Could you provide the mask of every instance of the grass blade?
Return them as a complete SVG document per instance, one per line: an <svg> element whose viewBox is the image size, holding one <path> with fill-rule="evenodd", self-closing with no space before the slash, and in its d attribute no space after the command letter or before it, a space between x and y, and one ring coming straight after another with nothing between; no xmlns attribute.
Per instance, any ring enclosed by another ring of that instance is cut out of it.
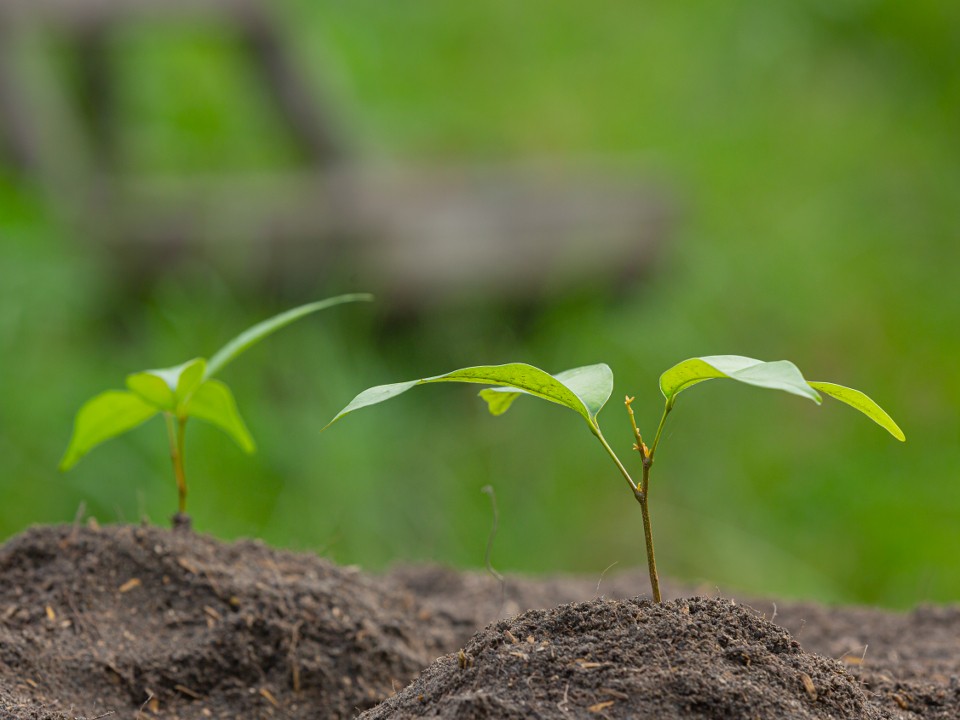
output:
<svg viewBox="0 0 960 720"><path fill-rule="evenodd" d="M358 301L373 301L373 296L364 292L337 296L297 307L276 315L249 328L230 341L208 361L204 378L211 378L236 357L267 336L309 314L340 304Z"/></svg>

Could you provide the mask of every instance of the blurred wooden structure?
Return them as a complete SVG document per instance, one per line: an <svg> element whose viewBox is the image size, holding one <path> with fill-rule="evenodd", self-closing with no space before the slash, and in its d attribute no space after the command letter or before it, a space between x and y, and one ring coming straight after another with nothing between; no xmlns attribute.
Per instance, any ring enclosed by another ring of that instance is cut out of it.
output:
<svg viewBox="0 0 960 720"><path fill-rule="evenodd" d="M0 0L0 155L20 178L40 185L82 238L106 246L122 272L139 284L187 259L205 258L219 265L238 264L275 282L322 284L334 276L354 278L350 286L373 290L393 303L413 307L464 295L492 294L527 301L586 282L629 282L648 267L670 218L666 198L635 173L603 166L382 167L356 159L334 114L300 73L268 4L252 0ZM148 22L156 32L181 21L220 23L235 32L304 160L300 168L269 174L207 176L131 177L117 171L115 87L111 83L111 33L122 24ZM71 95L52 75L28 69L24 44L43 32L55 32L76 49L78 91Z"/></svg>

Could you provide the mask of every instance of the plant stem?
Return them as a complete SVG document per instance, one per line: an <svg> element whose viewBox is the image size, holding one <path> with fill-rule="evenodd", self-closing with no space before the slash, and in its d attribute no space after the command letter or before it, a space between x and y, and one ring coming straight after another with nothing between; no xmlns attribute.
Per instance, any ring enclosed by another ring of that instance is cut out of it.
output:
<svg viewBox="0 0 960 720"><path fill-rule="evenodd" d="M605 439L597 425L591 423L591 429L593 433L601 443L608 454L614 462L622 475L628 483L635 496L640 492L640 488L633 480L624 466L613 450Z"/></svg>
<svg viewBox="0 0 960 720"><path fill-rule="evenodd" d="M659 423L653 443L650 447L648 455L651 465L653 461L653 457L661 439L667 417L672 409L672 403L669 399L665 404L664 410Z"/></svg>
<svg viewBox="0 0 960 720"><path fill-rule="evenodd" d="M634 495L641 507L642 517L650 583L654 602L661 603L662 599L653 543L652 526L649 510L649 492L650 472L653 465L654 455L661 439L667 416L672 408L671 400L667 400L653 443L650 447L645 444L636 423L634 413L631 406L634 398L627 396L625 400L625 405L636 442L634 448L642 457L642 476L639 488L634 487Z"/></svg>
<svg viewBox="0 0 960 720"><path fill-rule="evenodd" d="M614 462L628 483L635 498L640 505L643 522L649 574L653 600L657 603L661 603L662 599L653 548L652 531L647 500L646 488L649 482L650 463L645 455L642 482L641 486L637 485L605 439L597 426L592 426L594 433Z"/></svg>
<svg viewBox="0 0 960 720"><path fill-rule="evenodd" d="M652 465L652 460L650 456L645 456L643 460L643 471L641 483L641 492L636 497L641 507L648 566L648 570L651 586L653 601L660 604L662 600L654 550L651 521L649 511L649 476Z"/></svg>
<svg viewBox="0 0 960 720"><path fill-rule="evenodd" d="M641 485L637 485L602 434L596 422L590 422L591 429L628 483L635 498L640 505L643 524L649 576L653 600L657 603L662 603L662 599L653 543L652 527L649 510L649 484L654 455L661 439L667 417L672 408L672 403L668 400L665 405L653 443L649 448L644 444L634 418L631 406L633 398L627 396L625 403L630 419L632 428L636 441L635 449L642 455L642 470Z"/></svg>
<svg viewBox="0 0 960 720"><path fill-rule="evenodd" d="M165 418L167 427L170 450L178 492L178 514L185 514L185 507L187 490L186 485L183 458L186 418L179 418L176 422L172 413L166 413Z"/></svg>
<svg viewBox="0 0 960 720"><path fill-rule="evenodd" d="M638 448L642 458L642 473L640 491L636 496L641 506L649 573L654 602L662 602L653 544L652 525L649 512L649 494L650 474L654 460L654 455L660 443L667 417L672 409L672 402L667 399L652 445L647 449L641 441ZM636 433L636 428L631 411L631 422Z"/></svg>

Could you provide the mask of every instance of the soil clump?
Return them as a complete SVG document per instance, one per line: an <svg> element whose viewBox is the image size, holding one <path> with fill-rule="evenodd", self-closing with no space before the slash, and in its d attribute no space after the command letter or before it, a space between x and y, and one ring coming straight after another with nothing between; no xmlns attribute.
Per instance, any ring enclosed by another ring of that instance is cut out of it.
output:
<svg viewBox="0 0 960 720"><path fill-rule="evenodd" d="M198 534L139 525L34 527L0 546L0 720L182 719L340 718L493 717L823 718L937 720L960 717L960 608L923 606L909 613L764 600L688 597L705 589L666 584L666 595L677 599L658 607L634 595L648 584L639 572L604 578L508 578L503 584L483 572L459 572L434 566L398 568L384 575L372 575L311 555L275 550L253 540L226 543Z"/></svg>
<svg viewBox="0 0 960 720"><path fill-rule="evenodd" d="M341 568L322 558L273 550L257 542L222 543L205 536L138 526L74 527L35 527L0 547L0 685L11 697L0 696L0 718L91 718L112 711L123 717L203 718L351 718L404 686L449 645L424 622L411 596L353 568Z"/></svg>
<svg viewBox="0 0 960 720"><path fill-rule="evenodd" d="M876 720L890 716L871 706L856 680L837 662L803 651L787 632L748 610L723 599L698 598L654 604L647 600L601 600L563 605L550 610L535 610L493 624L476 634L463 650L440 659L401 693L360 717L369 720L384 718L554 718L595 716L617 718L652 717L668 720L684 718L828 718Z"/></svg>

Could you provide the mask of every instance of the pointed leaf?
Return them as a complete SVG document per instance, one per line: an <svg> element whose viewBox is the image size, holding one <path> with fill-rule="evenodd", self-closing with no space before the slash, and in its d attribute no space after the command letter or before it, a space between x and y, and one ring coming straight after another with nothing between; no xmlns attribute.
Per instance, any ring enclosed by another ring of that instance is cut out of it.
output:
<svg viewBox="0 0 960 720"><path fill-rule="evenodd" d="M163 378L149 371L144 371L126 376L126 387L156 409L168 412L173 412L175 408L175 398L174 391Z"/></svg>
<svg viewBox="0 0 960 720"><path fill-rule="evenodd" d="M506 412L517 397L524 393L515 389L503 388L486 388L477 393L487 404L489 412L494 416L498 416Z"/></svg>
<svg viewBox="0 0 960 720"><path fill-rule="evenodd" d="M227 385L218 380L206 380L195 390L185 408L185 415L211 423L224 431L248 454L255 451L255 443L239 413L234 397Z"/></svg>
<svg viewBox="0 0 960 720"><path fill-rule="evenodd" d="M610 367L603 363L566 370L553 376L553 378L571 390L581 401L588 411L590 419L595 421L597 415L611 395L613 387L613 376ZM519 395L529 393L515 387L486 388L478 394L488 403L488 410L494 415L499 415L505 412Z"/></svg>
<svg viewBox="0 0 960 720"><path fill-rule="evenodd" d="M111 390L102 393L87 401L77 413L72 437L67 450L59 466L62 471L68 470L93 448L103 442L138 426L155 415L159 409L134 392Z"/></svg>
<svg viewBox="0 0 960 720"><path fill-rule="evenodd" d="M226 365L250 347L274 332L307 315L339 304L357 301L373 301L373 295L362 293L342 295L303 305L276 315L249 328L230 341L213 356L207 364L205 378L212 377Z"/></svg>
<svg viewBox="0 0 960 720"><path fill-rule="evenodd" d="M188 404L191 397L200 386L204 379L206 372L206 360L202 358L196 358L178 367L179 375L176 386L175 393L176 402L179 416L183 417L183 408Z"/></svg>
<svg viewBox="0 0 960 720"><path fill-rule="evenodd" d="M810 399L819 404L821 399L818 393L807 382L794 364L788 361L765 362L741 356L728 355L695 358L684 361L666 371L660 378L661 391L671 406L680 392L702 381L718 378L729 378L749 385L780 390Z"/></svg>
<svg viewBox="0 0 960 720"><path fill-rule="evenodd" d="M876 402L860 391L833 383L816 381L808 383L816 390L833 397L857 409L889 432L901 442L905 441L905 435L897 424Z"/></svg>
<svg viewBox="0 0 960 720"><path fill-rule="evenodd" d="M206 362L203 358L194 358L182 364L168 368L152 369L129 375L126 380L127 387L161 410L168 412L175 412L179 414L179 410L202 380L205 372Z"/></svg>
<svg viewBox="0 0 960 720"><path fill-rule="evenodd" d="M609 366L603 363L575 368L564 371L554 376L556 380L560 382L573 391L582 401L587 408L591 417L595 418L607 401L612 393L613 387L613 373Z"/></svg>
<svg viewBox="0 0 960 720"><path fill-rule="evenodd" d="M501 412L505 411L517 393L522 392L565 406L576 412L594 428L596 415L602 407L612 389L612 374L607 366L590 366L595 370L588 372L589 368L580 368L568 372L568 382L585 395L582 399L569 385L538 368L523 363L512 363L503 365L469 367L441 375L417 380L373 387L361 393L338 414L327 426L331 425L345 415L358 409L379 403L403 393L417 385L440 382L459 382L487 384L507 388L506 399L499 401L496 407ZM604 396L605 382L608 376L609 388ZM481 395L488 400L489 394L482 390Z"/></svg>

